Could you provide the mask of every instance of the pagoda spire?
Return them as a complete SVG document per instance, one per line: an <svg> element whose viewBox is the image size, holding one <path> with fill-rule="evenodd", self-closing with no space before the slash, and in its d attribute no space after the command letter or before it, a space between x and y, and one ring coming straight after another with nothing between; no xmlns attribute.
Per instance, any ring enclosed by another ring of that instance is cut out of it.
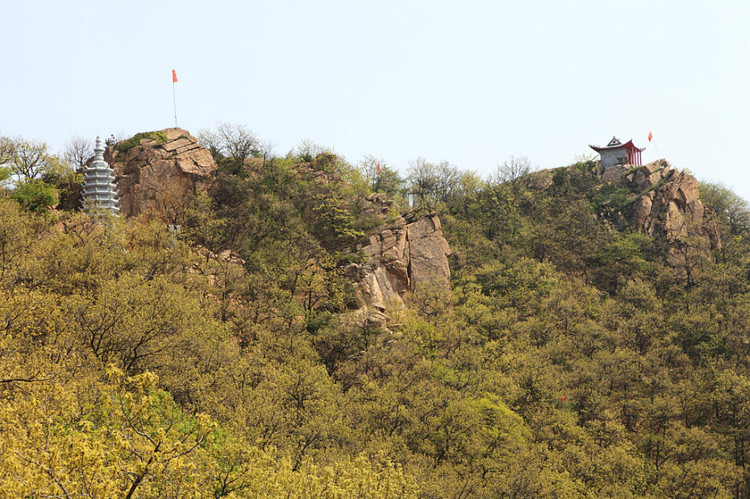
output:
<svg viewBox="0 0 750 499"><path fill-rule="evenodd" d="M117 188L115 184L114 170L109 165L103 158L104 148L101 138L97 136L96 143L94 151L95 155L93 160L85 169L83 188L83 208L85 212L91 216L96 216L100 217L106 214L116 215L119 211L117 193Z"/></svg>

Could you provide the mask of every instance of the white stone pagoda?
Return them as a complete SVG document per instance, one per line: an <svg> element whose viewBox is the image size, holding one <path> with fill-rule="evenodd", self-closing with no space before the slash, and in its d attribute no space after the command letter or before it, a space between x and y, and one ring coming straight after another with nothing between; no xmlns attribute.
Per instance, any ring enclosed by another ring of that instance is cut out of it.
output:
<svg viewBox="0 0 750 499"><path fill-rule="evenodd" d="M115 184L114 170L109 165L103 158L104 148L101 138L97 137L94 151L95 153L94 160L86 167L85 172L83 188L83 208L86 213L92 216L102 216L106 214L116 215L119 211L117 193L117 188Z"/></svg>

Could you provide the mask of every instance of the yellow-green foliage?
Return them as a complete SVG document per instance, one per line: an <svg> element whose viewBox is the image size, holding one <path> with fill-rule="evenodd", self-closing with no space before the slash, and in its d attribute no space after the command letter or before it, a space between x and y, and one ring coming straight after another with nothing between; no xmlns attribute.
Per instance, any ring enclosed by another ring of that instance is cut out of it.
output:
<svg viewBox="0 0 750 499"><path fill-rule="evenodd" d="M78 214L62 214L59 222L31 215L0 193L0 490L9 497L424 497L746 497L750 416L750 352L746 330L750 320L750 247L740 224L717 220L728 237L714 254L685 251L681 265L692 271L689 283L658 240L602 225L588 165L558 171L544 194L529 191L522 179L455 192L441 200L443 228L452 246L453 291L449 294L427 287L408 297L408 308L390 310L391 331L379 330L348 309L357 303L343 266L361 262L343 257L355 247L368 221L339 185L299 176L290 160L269 160L262 169L220 174L214 198L202 196L171 214L184 225L181 233L170 232L160 220L111 220L105 228ZM326 176L343 169L327 156Z"/></svg>
<svg viewBox="0 0 750 499"><path fill-rule="evenodd" d="M176 498L229 497L342 497L381 498L416 497L415 484L404 477L399 466L382 457L373 459L361 455L355 458L344 456L329 465L318 465L306 458L293 472L290 459L274 449L263 450L249 442L229 435L206 414L186 415L158 385L157 377L150 372L127 378L117 368L109 368L106 375L107 381L81 375L64 383L41 379L0 409L0 479L4 493L11 497L43 496L100 497L172 497Z"/></svg>
<svg viewBox="0 0 750 499"><path fill-rule="evenodd" d="M304 359L288 365L272 361L255 374L269 380L248 391L236 382L254 365L254 355L241 355L225 324L215 319L212 280L185 272L202 262L151 224L116 225L106 229L79 217L69 220L66 231L42 225L20 212L13 201L0 198L0 247L3 257L0 287L0 486L8 497L42 496L101 497L301 497L416 497L417 486L394 461L350 449L330 460L312 460L310 451L320 448L320 434L326 435L324 443L337 438L335 390L323 367ZM248 417L265 426L243 428ZM267 434L268 425L278 425L280 435ZM183 402L175 403L172 392ZM305 441L305 449L295 447Z"/></svg>

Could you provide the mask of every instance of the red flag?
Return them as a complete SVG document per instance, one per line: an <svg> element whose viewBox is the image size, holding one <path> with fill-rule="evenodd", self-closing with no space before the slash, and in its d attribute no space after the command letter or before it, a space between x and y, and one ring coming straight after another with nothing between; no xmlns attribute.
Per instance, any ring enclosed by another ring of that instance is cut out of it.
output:
<svg viewBox="0 0 750 499"><path fill-rule="evenodd" d="M378 161L377 168L377 169L380 174L381 170L381 166L379 162Z"/></svg>
<svg viewBox="0 0 750 499"><path fill-rule="evenodd" d="M561 401L564 402L565 402L567 398L564 394L561 398Z"/></svg>
<svg viewBox="0 0 750 499"><path fill-rule="evenodd" d="M173 83L178 82L178 77L177 79L176 71L174 70L172 70L172 79Z"/></svg>
<svg viewBox="0 0 750 499"><path fill-rule="evenodd" d="M648 141L651 142L653 137L653 136L650 130L648 137Z"/></svg>

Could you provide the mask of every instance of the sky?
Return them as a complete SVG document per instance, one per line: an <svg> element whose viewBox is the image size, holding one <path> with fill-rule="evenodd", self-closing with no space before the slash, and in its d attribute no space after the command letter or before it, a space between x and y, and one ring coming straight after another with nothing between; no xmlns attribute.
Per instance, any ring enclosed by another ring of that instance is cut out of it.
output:
<svg viewBox="0 0 750 499"><path fill-rule="evenodd" d="M587 145L604 145L614 136L645 148L643 162L665 158L677 168L690 170L701 180L722 183L750 201L750 4L747 0L613 1L348 0L180 1L165 0L89 1L0 0L0 135L45 141L58 153L72 136L126 138L136 133L174 126L174 101L177 109L177 124L194 134L226 122L250 129L282 156L306 139L326 147L356 164L369 154L406 174L410 162L419 157L487 175L512 157L526 156L538 168L562 167L593 151ZM175 69L179 81L173 86L170 70Z"/></svg>

